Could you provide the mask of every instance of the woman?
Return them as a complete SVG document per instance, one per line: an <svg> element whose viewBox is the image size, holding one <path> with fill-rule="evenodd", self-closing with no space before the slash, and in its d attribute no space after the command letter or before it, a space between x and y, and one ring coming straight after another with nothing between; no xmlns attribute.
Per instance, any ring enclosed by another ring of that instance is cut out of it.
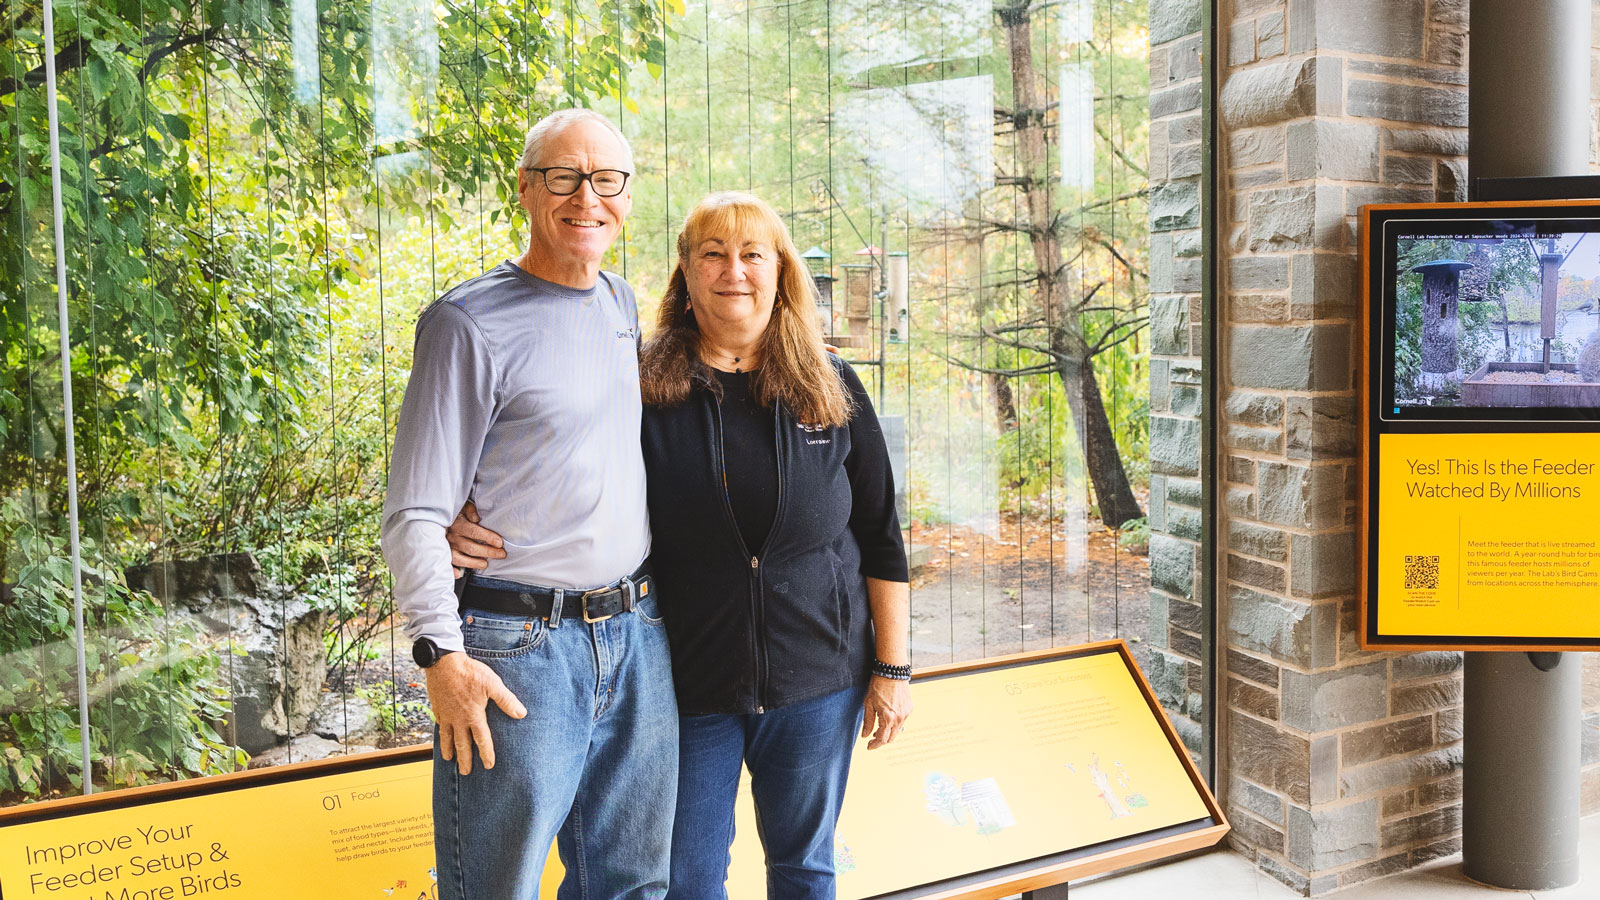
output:
<svg viewBox="0 0 1600 900"><path fill-rule="evenodd" d="M811 276L776 212L748 193L716 193L689 213L677 243L678 264L658 312L655 338L642 350L643 441L652 534L651 563L662 592L680 714L680 777L669 898L723 898L740 767L748 764L768 869L768 898L833 898L833 836L857 728L873 749L893 740L910 711L907 571L886 447L867 396L851 367L826 352L818 331Z"/></svg>
<svg viewBox="0 0 1600 900"><path fill-rule="evenodd" d="M772 900L809 900L834 897L834 834L857 730L873 750L894 740L912 708L909 692L907 572L887 451L868 397L851 367L827 352L817 328L812 280L779 216L751 194L711 194L690 211L677 243L678 263L658 313L655 337L641 350L642 429L652 536L651 564L669 637L680 717L680 772L668 900L724 899L740 768L749 766ZM458 518L450 532L459 558L497 555L491 534Z"/></svg>

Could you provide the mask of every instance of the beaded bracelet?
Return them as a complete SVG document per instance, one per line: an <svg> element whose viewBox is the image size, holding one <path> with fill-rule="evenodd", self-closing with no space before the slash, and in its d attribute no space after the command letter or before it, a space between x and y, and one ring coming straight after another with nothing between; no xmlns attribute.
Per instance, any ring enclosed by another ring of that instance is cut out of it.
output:
<svg viewBox="0 0 1600 900"><path fill-rule="evenodd" d="M908 665L891 665L875 659L872 665L872 674L882 678L899 681L911 681L912 666Z"/></svg>

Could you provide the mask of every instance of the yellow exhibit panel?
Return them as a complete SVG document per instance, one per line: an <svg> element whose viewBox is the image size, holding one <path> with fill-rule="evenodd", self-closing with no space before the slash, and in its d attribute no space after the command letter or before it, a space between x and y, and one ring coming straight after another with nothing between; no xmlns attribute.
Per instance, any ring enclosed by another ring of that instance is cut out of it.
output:
<svg viewBox="0 0 1600 900"><path fill-rule="evenodd" d="M843 814L834 841L840 900L925 897L1001 897L1026 878L1052 883L1210 845L1226 834L1226 825L1119 641L1014 658L998 664L919 678L913 687L916 712L898 741L876 751L858 741ZM0 900L177 900L181 898L336 900L434 900L437 896L430 813L432 764L424 747L0 811ZM746 778L741 793L728 890L738 900L764 897L766 874ZM553 899L563 871L552 849L539 896Z"/></svg>
<svg viewBox="0 0 1600 900"><path fill-rule="evenodd" d="M1600 434L1566 433L1558 434L1379 434L1378 507L1381 511L1375 550L1378 635L1385 636L1492 638L1530 638L1557 635L1575 639L1600 639Z"/></svg>
<svg viewBox="0 0 1600 900"><path fill-rule="evenodd" d="M0 895L6 900L180 900L186 898L257 900L282 897L414 900L436 897L431 814L431 762L411 762L31 821L0 828Z"/></svg>

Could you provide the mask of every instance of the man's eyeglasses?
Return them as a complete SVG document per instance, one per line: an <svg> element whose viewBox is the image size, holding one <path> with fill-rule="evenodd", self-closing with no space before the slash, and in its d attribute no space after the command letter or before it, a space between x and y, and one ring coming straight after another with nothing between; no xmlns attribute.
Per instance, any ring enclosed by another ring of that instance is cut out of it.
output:
<svg viewBox="0 0 1600 900"><path fill-rule="evenodd" d="M631 173L613 169L602 169L587 173L567 167L529 167L525 170L542 174L547 190L554 195L565 196L575 194L585 180L589 181L594 194L601 197L614 197L622 192Z"/></svg>

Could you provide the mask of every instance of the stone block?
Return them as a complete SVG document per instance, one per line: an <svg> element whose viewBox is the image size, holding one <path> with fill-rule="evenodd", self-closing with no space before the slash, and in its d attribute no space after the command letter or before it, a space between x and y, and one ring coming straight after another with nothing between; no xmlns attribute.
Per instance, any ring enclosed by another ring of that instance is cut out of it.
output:
<svg viewBox="0 0 1600 900"><path fill-rule="evenodd" d="M1160 413L1169 411L1170 385L1167 373L1168 360L1154 358L1150 359L1149 401L1151 413Z"/></svg>
<svg viewBox="0 0 1600 900"><path fill-rule="evenodd" d="M1437 173L1435 185L1436 197L1441 202L1464 202L1468 196L1468 186L1465 162L1460 160L1439 160L1436 167Z"/></svg>
<svg viewBox="0 0 1600 900"><path fill-rule="evenodd" d="M1422 56L1425 0L1291 0L1289 10L1292 33L1291 52L1314 49L1345 51L1361 54L1411 59Z"/></svg>
<svg viewBox="0 0 1600 900"><path fill-rule="evenodd" d="M1344 115L1344 75L1343 58L1330 56L1323 56L1318 59L1316 71L1316 111L1319 116L1337 117Z"/></svg>
<svg viewBox="0 0 1600 900"><path fill-rule="evenodd" d="M1450 68L1361 59L1350 59L1348 63L1349 70L1353 73L1375 75L1387 78L1431 82L1438 84L1467 85L1467 74L1464 69Z"/></svg>
<svg viewBox="0 0 1600 900"><path fill-rule="evenodd" d="M1237 777L1230 779L1228 796L1231 803L1268 823L1281 826L1285 822L1283 798L1246 780Z"/></svg>
<svg viewBox="0 0 1600 900"><path fill-rule="evenodd" d="M1256 59L1256 33L1254 20L1234 22L1228 29L1227 52L1227 65L1233 67L1249 64Z"/></svg>
<svg viewBox="0 0 1600 900"><path fill-rule="evenodd" d="M1239 679L1228 679L1227 694L1229 706L1265 720L1276 720L1278 716L1278 698L1275 693Z"/></svg>
<svg viewBox="0 0 1600 900"><path fill-rule="evenodd" d="M1149 42L1152 46L1169 42L1199 32L1201 27L1201 13L1203 4L1198 0L1152 0L1149 4Z"/></svg>
<svg viewBox="0 0 1600 900"><path fill-rule="evenodd" d="M1204 535L1204 524L1200 510L1191 507L1171 505L1168 511L1168 533L1176 537L1196 542L1201 541Z"/></svg>
<svg viewBox="0 0 1600 900"><path fill-rule="evenodd" d="M1460 830L1461 806L1451 805L1385 823L1381 827L1380 844L1383 849L1418 843L1426 843L1453 835Z"/></svg>
<svg viewBox="0 0 1600 900"><path fill-rule="evenodd" d="M1409 853L1399 852L1374 861L1342 870L1337 873L1337 884L1341 888L1362 883L1408 870L1413 865Z"/></svg>
<svg viewBox="0 0 1600 900"><path fill-rule="evenodd" d="M1150 218L1152 231L1169 231L1197 227L1199 223L1200 202L1198 184L1190 182L1154 184L1150 191Z"/></svg>
<svg viewBox="0 0 1600 900"><path fill-rule="evenodd" d="M1235 323L1279 323L1288 321L1289 300L1287 296L1277 295L1243 294L1229 295L1228 301L1231 321Z"/></svg>
<svg viewBox="0 0 1600 900"><path fill-rule="evenodd" d="M1357 586L1357 538L1353 532L1330 532L1315 534L1293 534L1290 538L1291 583L1290 591L1294 596L1319 599L1353 593Z"/></svg>
<svg viewBox="0 0 1600 900"><path fill-rule="evenodd" d="M1468 137L1465 128L1399 128L1385 127L1383 131L1385 148L1390 151L1436 154L1454 156L1465 156L1468 150Z"/></svg>
<svg viewBox="0 0 1600 900"><path fill-rule="evenodd" d="M1412 790L1404 790L1382 797L1381 816L1385 819L1392 818L1403 815L1413 810L1416 805L1416 792Z"/></svg>
<svg viewBox="0 0 1600 900"><path fill-rule="evenodd" d="M1282 12L1273 12L1263 16L1257 21L1256 34L1256 56L1261 59L1269 59L1284 54L1286 38L1284 26L1284 18Z"/></svg>
<svg viewBox="0 0 1600 900"><path fill-rule="evenodd" d="M1187 386L1176 386L1172 390L1169 400L1170 404L1170 410L1174 415L1194 417L1201 415L1203 404L1203 396L1198 388Z"/></svg>
<svg viewBox="0 0 1600 900"><path fill-rule="evenodd" d="M1409 184L1434 185L1434 160L1426 157L1414 157L1389 155L1384 157L1382 180L1390 184Z"/></svg>
<svg viewBox="0 0 1600 900"><path fill-rule="evenodd" d="M1467 123L1467 95L1464 89L1425 87L1351 77L1346 96L1347 111L1351 116L1451 127L1465 127Z"/></svg>
<svg viewBox="0 0 1600 900"><path fill-rule="evenodd" d="M1203 506L1201 482L1196 479L1168 478L1166 482L1168 499L1170 503L1197 508Z"/></svg>
<svg viewBox="0 0 1600 900"><path fill-rule="evenodd" d="M1324 667L1335 663L1338 631L1338 609L1332 604L1310 605L1267 595L1240 585L1228 585L1227 627L1230 643L1244 650L1253 651L1287 664L1308 669Z"/></svg>
<svg viewBox="0 0 1600 900"><path fill-rule="evenodd" d="M1258 850L1275 853L1282 853L1284 846L1284 836L1281 831L1251 815L1247 809L1239 806L1230 806L1229 820L1233 827L1232 836Z"/></svg>
<svg viewBox="0 0 1600 900"><path fill-rule="evenodd" d="M1228 331L1228 355L1231 381L1236 386L1276 390L1347 390L1351 387L1352 375L1348 328L1342 325L1270 326L1238 325ZM1262 261L1283 262L1280 258Z"/></svg>
<svg viewBox="0 0 1600 900"><path fill-rule="evenodd" d="M1149 289L1153 294L1168 293L1173 291L1172 265L1173 261L1173 235L1167 232L1153 232L1150 237L1150 246Z"/></svg>
<svg viewBox="0 0 1600 900"><path fill-rule="evenodd" d="M1463 697L1463 685L1461 679L1453 678L1444 680L1396 686L1390 694L1391 714L1398 715L1441 709L1460 705Z"/></svg>
<svg viewBox="0 0 1600 900"><path fill-rule="evenodd" d="M1468 26L1470 4L1469 0L1432 0L1429 11L1429 17L1430 21L1437 24L1464 28Z"/></svg>
<svg viewBox="0 0 1600 900"><path fill-rule="evenodd" d="M1231 773L1282 794L1294 803L1309 804L1309 744L1305 739L1284 731L1238 711L1229 710Z"/></svg>
<svg viewBox="0 0 1600 900"><path fill-rule="evenodd" d="M1462 848L1460 835L1456 835L1449 838L1413 849L1410 854L1413 867L1423 866L1434 860L1459 854Z"/></svg>
<svg viewBox="0 0 1600 900"><path fill-rule="evenodd" d="M1166 124L1166 130L1170 144L1176 145L1199 141L1202 137L1202 124L1200 115L1188 115L1169 120Z"/></svg>
<svg viewBox="0 0 1600 900"><path fill-rule="evenodd" d="M1377 853L1380 838L1376 797L1366 800L1334 806L1323 806L1310 810L1291 805L1288 810L1286 854L1290 862L1303 869L1318 871L1367 860Z"/></svg>
<svg viewBox="0 0 1600 900"><path fill-rule="evenodd" d="M1150 433L1151 473L1193 477L1198 477L1200 453L1200 424L1197 420L1168 416L1151 416Z"/></svg>
<svg viewBox="0 0 1600 900"><path fill-rule="evenodd" d="M1227 554L1227 577L1232 580L1275 593L1284 593L1287 583L1287 574L1282 567L1258 560L1233 554Z"/></svg>
<svg viewBox="0 0 1600 900"><path fill-rule="evenodd" d="M1200 108L1202 84L1198 81L1189 81L1159 90L1152 90L1149 101L1149 114L1152 121L1195 110Z"/></svg>
<svg viewBox="0 0 1600 900"><path fill-rule="evenodd" d="M1386 665L1380 661L1357 666L1308 674L1287 669L1283 671L1281 689L1283 721L1292 727L1309 732L1329 730L1383 718L1388 715Z"/></svg>
<svg viewBox="0 0 1600 900"><path fill-rule="evenodd" d="M1280 671L1279 667L1268 661L1228 648L1227 653L1227 668L1230 673L1274 689L1279 685Z"/></svg>
<svg viewBox="0 0 1600 900"><path fill-rule="evenodd" d="M1314 242L1317 249L1323 251L1340 251L1348 249L1352 244L1353 226L1344 215L1343 186L1318 184L1316 188L1314 227Z"/></svg>
<svg viewBox="0 0 1600 900"><path fill-rule="evenodd" d="M1174 361L1171 366L1170 374L1171 380L1174 384L1184 384L1199 385L1203 383L1203 379L1201 369L1197 363L1191 363Z"/></svg>
<svg viewBox="0 0 1600 900"><path fill-rule="evenodd" d="M1418 203L1433 202L1433 191L1427 189L1390 187L1351 187L1345 191L1345 215L1356 216L1362 206L1372 204L1397 203Z"/></svg>
<svg viewBox="0 0 1600 900"><path fill-rule="evenodd" d="M1284 400L1281 396L1241 391L1234 391L1229 394L1225 404L1226 416L1232 421L1247 425L1270 426L1280 426L1283 420Z"/></svg>
<svg viewBox="0 0 1600 900"><path fill-rule="evenodd" d="M1198 259L1203 253L1203 243L1201 231L1199 229L1170 233L1172 244L1172 255L1179 259Z"/></svg>
<svg viewBox="0 0 1600 900"><path fill-rule="evenodd" d="M1438 710L1435 714L1436 726L1436 741L1441 745L1451 744L1463 739L1463 712L1461 707Z"/></svg>
<svg viewBox="0 0 1600 900"><path fill-rule="evenodd" d="M1249 207L1249 229L1248 250L1253 253L1299 249L1311 247L1314 219L1314 189L1308 185L1288 188L1255 191L1250 194ZM1301 123L1290 127L1291 134Z"/></svg>
<svg viewBox="0 0 1600 900"><path fill-rule="evenodd" d="M1228 424L1223 437L1224 446L1231 450L1276 454L1282 452L1283 432L1281 428L1274 429L1258 428L1233 424Z"/></svg>
<svg viewBox="0 0 1600 900"><path fill-rule="evenodd" d="M1169 83L1167 62L1168 56L1168 48L1162 47L1160 48L1152 48L1149 53L1149 69L1150 85L1163 85Z"/></svg>
<svg viewBox="0 0 1600 900"><path fill-rule="evenodd" d="M1253 485L1255 480L1255 461L1251 458L1233 455L1229 455L1225 464L1225 479L1230 482Z"/></svg>
<svg viewBox="0 0 1600 900"><path fill-rule="evenodd" d="M1253 491L1246 488L1236 487L1229 487L1224 494L1224 509L1228 516L1250 518L1255 516L1255 501Z"/></svg>
<svg viewBox="0 0 1600 900"><path fill-rule="evenodd" d="M1283 161L1286 144L1286 128L1280 124L1264 127L1234 131L1228 135L1228 163L1231 168L1244 168Z"/></svg>
<svg viewBox="0 0 1600 900"><path fill-rule="evenodd" d="M1463 778L1458 774L1450 777L1419 786L1416 792L1418 806L1429 807L1447 803L1458 802L1463 796Z"/></svg>
<svg viewBox="0 0 1600 900"><path fill-rule="evenodd" d="M1197 293L1202 289L1201 277L1202 273L1199 259L1175 259L1173 264L1174 272L1174 289L1181 292L1192 293ZM1191 330L1198 327L1196 322L1197 316L1191 315Z"/></svg>
<svg viewBox="0 0 1600 900"><path fill-rule="evenodd" d="M1293 319L1330 319L1355 317L1360 304L1357 257L1348 253L1297 253L1293 259L1291 273L1290 314Z"/></svg>
<svg viewBox="0 0 1600 900"><path fill-rule="evenodd" d="M1228 545L1230 549L1273 561L1283 562L1288 560L1288 535L1282 530L1247 522L1231 521L1228 524Z"/></svg>
<svg viewBox="0 0 1600 900"><path fill-rule="evenodd" d="M1323 735L1312 739L1310 743L1310 763L1311 767L1309 777L1311 803L1316 804L1335 802L1339 797L1338 790L1339 761L1338 756L1338 737L1334 735Z"/></svg>
<svg viewBox="0 0 1600 900"><path fill-rule="evenodd" d="M1289 259L1281 256L1247 256L1228 260L1229 287L1242 291L1272 291L1288 289Z"/></svg>
<svg viewBox="0 0 1600 900"><path fill-rule="evenodd" d="M1325 459L1355 456L1358 452L1359 414L1355 397L1320 395L1311 397L1293 396L1288 398L1286 408L1287 456L1291 459Z"/></svg>
<svg viewBox="0 0 1600 900"><path fill-rule="evenodd" d="M1347 768L1340 775L1341 795L1347 797L1375 794L1450 776L1460 767L1463 756L1461 747L1457 745L1411 756L1393 757L1363 766Z"/></svg>
<svg viewBox="0 0 1600 900"><path fill-rule="evenodd" d="M1219 105L1223 122L1231 129L1246 128L1291 120L1310 115L1315 111L1316 58L1306 57L1259 65L1234 71L1226 78L1221 91Z"/></svg>
<svg viewBox="0 0 1600 900"><path fill-rule="evenodd" d="M1188 301L1180 296L1153 296L1150 301L1150 313L1152 352L1167 355L1188 355Z"/></svg>
<svg viewBox="0 0 1600 900"><path fill-rule="evenodd" d="M1167 177L1171 179L1183 179L1197 177L1202 173L1202 164L1203 160L1200 143L1193 143L1170 148Z"/></svg>
<svg viewBox="0 0 1600 900"><path fill-rule="evenodd" d="M1173 651L1197 660L1202 654L1202 645L1199 636L1191 633L1169 628L1169 642ZM1198 707L1198 698L1195 698L1195 703L1191 706L1184 706L1185 711Z"/></svg>
<svg viewBox="0 0 1600 900"><path fill-rule="evenodd" d="M1284 178L1284 169L1274 166L1263 168L1256 168L1230 174L1228 178L1232 189L1237 192L1248 192L1257 187L1282 185ZM1235 223L1239 234L1229 242L1230 248L1236 251L1243 251L1245 229Z"/></svg>
<svg viewBox="0 0 1600 900"><path fill-rule="evenodd" d="M1379 129L1374 125L1333 121L1320 119L1291 123L1286 130L1287 177L1292 181L1316 178L1328 180L1353 181L1379 181Z"/></svg>
<svg viewBox="0 0 1600 900"><path fill-rule="evenodd" d="M1168 598L1159 591L1151 591L1149 595L1149 617L1146 638L1153 647L1164 649L1168 647L1168 625L1166 613Z"/></svg>
<svg viewBox="0 0 1600 900"><path fill-rule="evenodd" d="M1151 587L1187 600L1194 598L1194 582L1197 569L1196 548L1194 544L1161 534L1151 534L1149 548L1149 567Z"/></svg>
<svg viewBox="0 0 1600 900"><path fill-rule="evenodd" d="M1172 44L1168 49L1168 70L1167 75L1168 83L1176 83L1194 79L1199 79L1202 73L1201 64L1201 40L1199 34Z"/></svg>
<svg viewBox="0 0 1600 900"><path fill-rule="evenodd" d="M1313 896L1313 882L1307 875L1270 856L1263 855L1256 858L1256 864L1259 870L1277 880L1296 893L1302 896Z"/></svg>
<svg viewBox="0 0 1600 900"><path fill-rule="evenodd" d="M1344 469L1338 466L1307 466L1259 461L1257 477L1259 516L1260 521L1294 528L1317 529L1336 527L1343 523L1344 493Z"/></svg>
<svg viewBox="0 0 1600 900"><path fill-rule="evenodd" d="M1445 676L1461 670L1464 663L1464 654L1459 651L1431 651L1393 657L1391 664L1391 676L1394 681L1402 681Z"/></svg>
<svg viewBox="0 0 1600 900"><path fill-rule="evenodd" d="M1459 31L1443 28L1429 28L1428 35L1427 62L1449 66L1463 66L1466 60L1467 34L1463 31Z"/></svg>
<svg viewBox="0 0 1600 900"><path fill-rule="evenodd" d="M1419 716L1412 718L1347 732L1340 736L1341 746L1340 755L1341 763L1346 766L1361 765L1399 754L1411 753L1431 747L1434 741L1433 717Z"/></svg>

